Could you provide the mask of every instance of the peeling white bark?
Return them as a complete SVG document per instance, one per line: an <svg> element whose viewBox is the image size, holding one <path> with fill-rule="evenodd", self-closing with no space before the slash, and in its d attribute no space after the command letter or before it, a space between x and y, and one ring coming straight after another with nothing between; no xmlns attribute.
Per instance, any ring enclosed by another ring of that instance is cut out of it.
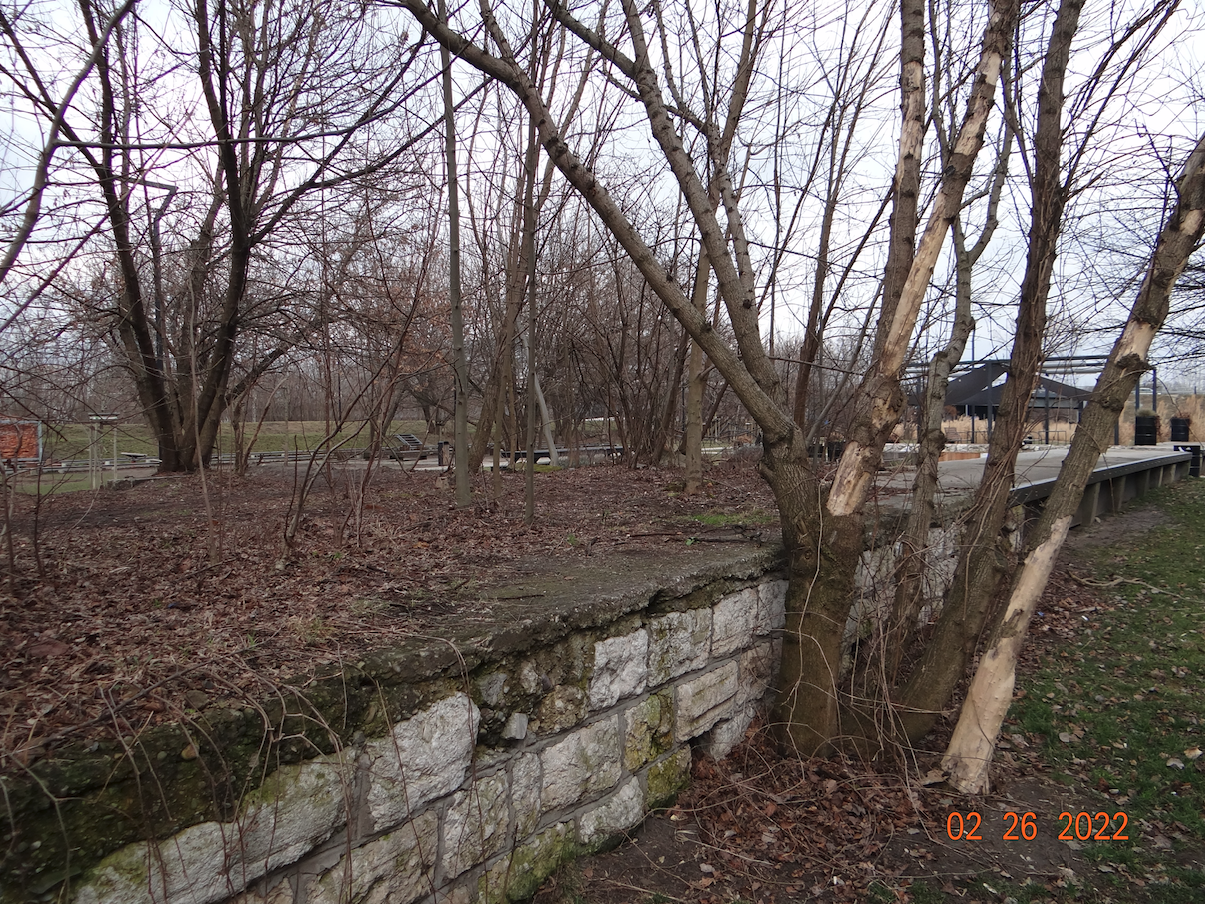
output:
<svg viewBox="0 0 1205 904"><path fill-rule="evenodd" d="M1131 320L1126 326L1117 344L1118 358L1125 357L1129 355L1137 355L1144 359L1150 348L1157 331L1156 327L1149 323Z"/></svg>
<svg viewBox="0 0 1205 904"><path fill-rule="evenodd" d="M827 508L831 515L840 517L852 514L859 509L867 495L872 471L874 467L872 451L851 440L847 444L839 462L827 503Z"/></svg>
<svg viewBox="0 0 1205 904"><path fill-rule="evenodd" d="M921 237L899 299L878 351L878 359L861 387L860 400L867 413L860 426L858 441L848 443L842 456L826 506L832 515L853 514L865 503L871 479L881 459L883 441L899 419L903 395L899 394L900 373L924 298L951 224L960 208L976 157L983 145L988 117L993 107L1003 58L1010 48L1013 27L1020 12L1017 0L995 0L984 38L975 81L955 143L955 153L945 168L942 184Z"/></svg>
<svg viewBox="0 0 1205 904"><path fill-rule="evenodd" d="M1015 682L1016 664L1029 623L1045 588L1071 524L1072 516L1067 514L1056 521L1048 538L1034 549L1026 559L1009 600L1001 628L981 660L970 687L958 722L942 764L951 785L964 793L975 794L987 792L991 759L1002 724L1010 706Z"/></svg>

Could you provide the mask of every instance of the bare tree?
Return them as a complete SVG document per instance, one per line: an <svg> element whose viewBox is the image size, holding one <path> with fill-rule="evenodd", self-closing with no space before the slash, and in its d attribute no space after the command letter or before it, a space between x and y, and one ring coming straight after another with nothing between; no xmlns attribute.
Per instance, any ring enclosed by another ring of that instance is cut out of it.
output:
<svg viewBox="0 0 1205 904"><path fill-rule="evenodd" d="M1147 356L1153 339L1167 317L1172 289L1205 232L1205 134L1201 136L1175 184L1175 203L1157 241L1129 317L1111 351L1040 518L1027 539L1023 564L1014 581L1006 610L981 659L942 764L952 784L965 793L980 793L986 788L990 763L999 731L1012 700L1017 660L1029 623L1048 580L1090 476L1102 452L1109 447L1117 419L1136 382L1149 367Z"/></svg>
<svg viewBox="0 0 1205 904"><path fill-rule="evenodd" d="M625 1L619 27L630 55L606 31L585 26L560 5L548 8L562 26L598 52L638 101L647 126L691 212L733 330L736 348L727 344L668 273L642 235L587 164L565 142L546 103L511 49L511 44L488 5L482 5L485 29L499 51L496 56L438 21L418 0L401 3L440 43L517 94L537 124L544 148L564 177L588 201L637 266L659 298L701 346L758 423L763 435L762 473L776 494L792 578L782 671L782 699L791 741L805 753L825 749L838 733L836 681L837 663L857 558L861 550L861 508L884 443L903 405L898 380L912 329L949 224L958 208L985 130L1000 67L1015 26L1019 6L1010 0L992 6L977 74L953 156L897 306L880 322L881 350L860 392L862 410L826 501L822 503L816 474L808 467L804 437L792 419L783 385L761 342L749 247L737 196L727 167L715 166L726 226L719 224L705 181L684 149L679 130L683 123L706 134L720 134L719 123L707 121L702 111L665 98L655 69L641 10ZM760 20L743 15L739 39ZM741 90L739 80L729 83L728 90Z"/></svg>
<svg viewBox="0 0 1205 904"><path fill-rule="evenodd" d="M104 208L104 232L115 266L109 321L143 409L157 437L163 469L193 469L210 459L223 410L244 389L231 383L240 337L255 316L246 303L259 253L317 191L375 174L405 154L411 143L393 140L385 150L360 136L395 114L407 98L400 88L417 53L417 45L390 45L375 29L369 11L333 11L224 2L215 10L199 0L186 11L196 39L193 48L161 47L164 54L186 53L195 61L198 92L208 119L209 135L197 134L181 122L182 135L174 133L174 111L155 108L159 93L144 81L143 38L149 45L162 39L138 25L119 24L121 17L106 18L91 1L79 4L82 28L95 52L85 74L98 106L95 115L52 100L32 55L23 55L21 76L34 108L50 116L75 155L70 164L87 172ZM201 198L193 234L179 258L176 280L163 279L161 238L166 202L148 197L147 188L177 193L168 172L188 181ZM260 374L286 353L295 333L266 351ZM176 311L179 332L167 336L167 309ZM172 170L161 160L169 149L178 155ZM14 27L6 36L15 48L23 37ZM154 75L162 86L174 70Z"/></svg>
<svg viewBox="0 0 1205 904"><path fill-rule="evenodd" d="M1066 207L1078 186L1083 162L1102 112L1177 8L1176 0L1158 3L1141 13L1117 36L1093 74L1069 98L1064 86L1083 5L1082 0L1062 0L1054 18L1042 62L1033 133L1023 121L1021 98L1009 96L1006 107L1011 129L1017 134L1029 181L1031 206L1026 265L1020 289L1014 343L982 479L966 517L959 557L950 591L936 627L916 667L896 696L905 735L914 740L926 734L964 676L991 614L996 591L1010 570L1010 552L1001 533L1007 515L1009 494L1015 482L1016 461L1029 423L1029 403L1036 386L1046 338L1047 306ZM1092 117L1075 116L1063 124L1068 104L1077 111L1092 110ZM1121 64L1115 69L1108 64L1116 59ZM1020 72L1012 83L1020 85ZM1064 153L1069 161L1063 170Z"/></svg>

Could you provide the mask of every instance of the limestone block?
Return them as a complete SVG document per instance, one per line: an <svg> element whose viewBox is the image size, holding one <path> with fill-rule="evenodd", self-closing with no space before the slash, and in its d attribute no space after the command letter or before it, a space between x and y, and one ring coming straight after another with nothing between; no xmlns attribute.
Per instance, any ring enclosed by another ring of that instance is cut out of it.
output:
<svg viewBox="0 0 1205 904"><path fill-rule="evenodd" d="M442 865L444 877L450 879L505 849L510 845L509 818L509 780L505 772L475 781L470 788L455 795L444 816Z"/></svg>
<svg viewBox="0 0 1205 904"><path fill-rule="evenodd" d="M268 778L260 788L251 793L243 806L244 814L238 825L240 855L249 863L263 861L268 871L294 862L333 833L334 829L347 821L347 807L351 792L353 764L331 757L279 769Z"/></svg>
<svg viewBox="0 0 1205 904"><path fill-rule="evenodd" d="M526 753L519 756L512 766L511 781L511 799L515 820L515 837L520 841L535 831L541 812L541 791L542 781L539 755L532 753Z"/></svg>
<svg viewBox="0 0 1205 904"><path fill-rule="evenodd" d="M894 600L894 555L891 545L862 551L855 572L854 598L845 629L846 639L857 636L867 622L875 622L889 612Z"/></svg>
<svg viewBox="0 0 1205 904"><path fill-rule="evenodd" d="M759 614L755 628L755 634L762 635L783 628L785 624L785 605L788 582L784 580L774 580L761 583L758 588L759 604Z"/></svg>
<svg viewBox="0 0 1205 904"><path fill-rule="evenodd" d="M674 612L652 620L649 629L648 679L650 686L655 687L675 677L706 666L710 653L710 635L712 627L712 611L709 606L680 612Z"/></svg>
<svg viewBox="0 0 1205 904"><path fill-rule="evenodd" d="M84 879L74 899L77 904L141 904L152 901L147 889L153 887L164 904L194 900L200 904L215 901L239 891L226 869L226 848L223 830L227 827L215 822L208 822L191 827L176 835L157 851L144 843L131 844L104 858ZM246 878L251 881L263 876L261 871Z"/></svg>
<svg viewBox="0 0 1205 904"><path fill-rule="evenodd" d="M688 786L690 779L690 772L692 764L692 756L690 747L682 747L672 755L649 767L647 778L647 805L649 809L665 806L672 802L679 792Z"/></svg>
<svg viewBox="0 0 1205 904"><path fill-rule="evenodd" d="M759 592L754 586L723 597L715 606L712 637L712 657L727 656L751 644L760 610Z"/></svg>
<svg viewBox="0 0 1205 904"><path fill-rule="evenodd" d="M619 780L620 747L617 719L609 718L578 730L561 741L547 748L540 754L543 779L541 800L544 812L577 804L614 786Z"/></svg>
<svg viewBox="0 0 1205 904"><path fill-rule="evenodd" d="M586 693L582 688L570 685L557 685L541 701L534 719L529 722L529 728L543 734L552 734L569 729L583 720L586 714Z"/></svg>
<svg viewBox="0 0 1205 904"><path fill-rule="evenodd" d="M307 904L381 904L413 901L430 889L435 847L434 838L438 827L435 813L427 813L389 833L351 851L342 862L319 876L309 877L304 900Z"/></svg>
<svg viewBox="0 0 1205 904"><path fill-rule="evenodd" d="M680 742L694 738L731 714L738 685L738 663L732 661L677 686L675 738Z"/></svg>
<svg viewBox="0 0 1205 904"><path fill-rule="evenodd" d="M529 718L526 714L516 712L510 714L503 728L502 737L507 740L522 740L526 737L528 729Z"/></svg>
<svg viewBox="0 0 1205 904"><path fill-rule="evenodd" d="M673 744L673 690L668 688L660 693L651 695L624 713L624 766L628 771L635 772L670 749Z"/></svg>
<svg viewBox="0 0 1205 904"><path fill-rule="evenodd" d="M578 843L584 846L595 847L620 834L640 824L644 817L644 795L638 779L632 777L620 789L593 809L581 815L578 820Z"/></svg>
<svg viewBox="0 0 1205 904"><path fill-rule="evenodd" d="M370 783L368 804L376 830L388 829L402 822L427 803L458 788L464 780L475 743L480 714L472 700L463 693L458 693L436 703L413 717L396 725L388 737L366 744L366 752L371 760Z"/></svg>
<svg viewBox="0 0 1205 904"><path fill-rule="evenodd" d="M781 639L777 638L773 640L763 640L754 647L742 653L740 659L740 678L735 706L740 707L759 702L771 687L779 666L782 644Z"/></svg>
<svg viewBox="0 0 1205 904"><path fill-rule="evenodd" d="M746 705L735 710L731 717L716 724L703 738L702 747L713 759L722 759L743 740L747 730L753 719L757 709L751 705Z"/></svg>
<svg viewBox="0 0 1205 904"><path fill-rule="evenodd" d="M646 688L649 639L646 631L642 628L627 635L612 637L596 642L594 646L594 668L589 687L589 706L594 712L612 706L619 700L642 692Z"/></svg>
<svg viewBox="0 0 1205 904"><path fill-rule="evenodd" d="M959 553L960 534L954 528L943 526L930 529L925 554L925 594L927 598L940 600L953 581Z"/></svg>
<svg viewBox="0 0 1205 904"><path fill-rule="evenodd" d="M522 663L519 672L519 681L521 689L528 694L541 693L544 689L544 679L535 663L529 660Z"/></svg>
<svg viewBox="0 0 1205 904"><path fill-rule="evenodd" d="M573 824L566 822L554 825L526 844L517 846L490 867L479 879L477 901L481 904L498 904L530 900L541 884L573 851Z"/></svg>
<svg viewBox="0 0 1205 904"><path fill-rule="evenodd" d="M153 889L160 904L209 904L243 891L251 883L275 869L292 864L333 833L336 828L346 822L345 806L351 779L351 766L330 757L279 769L243 803L241 818L229 823L209 822L195 825L158 844L133 843L105 858L82 882L75 900L81 904L132 904L152 901L148 891Z"/></svg>
<svg viewBox="0 0 1205 904"><path fill-rule="evenodd" d="M508 676L505 672L492 672L483 676L476 681L477 688L485 705L496 708L503 705L506 693L509 689Z"/></svg>

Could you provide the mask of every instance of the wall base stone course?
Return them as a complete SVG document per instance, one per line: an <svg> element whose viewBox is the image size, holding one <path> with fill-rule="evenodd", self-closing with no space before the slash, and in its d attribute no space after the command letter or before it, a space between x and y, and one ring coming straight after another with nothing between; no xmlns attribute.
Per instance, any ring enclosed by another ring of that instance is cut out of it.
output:
<svg viewBox="0 0 1205 904"><path fill-rule="evenodd" d="M510 844L510 781L504 772L476 781L470 788L455 795L444 816L442 835L442 869L444 877L453 878L505 849Z"/></svg>
<svg viewBox="0 0 1205 904"><path fill-rule="evenodd" d="M691 748L685 746L678 749L675 753L663 760L650 766L647 775L647 806L651 809L670 805L677 796L689 783L692 760Z"/></svg>
<svg viewBox="0 0 1205 904"><path fill-rule="evenodd" d="M760 702L770 690L781 655L782 642L780 637L772 640L764 640L741 654L739 662L740 676L736 697L736 707L743 707Z"/></svg>
<svg viewBox="0 0 1205 904"><path fill-rule="evenodd" d="M306 883L305 904L380 904L401 900L413 900L429 888L429 877L435 858L435 845L431 843L435 836L438 822L434 813L427 813L385 835L352 850L344 861L317 877L313 877Z"/></svg>
<svg viewBox="0 0 1205 904"><path fill-rule="evenodd" d="M573 823L557 823L528 842L517 846L488 869L477 883L477 900L483 904L497 904L524 901L532 897L544 879L553 873L559 865L575 853Z"/></svg>
<svg viewBox="0 0 1205 904"><path fill-rule="evenodd" d="M587 849L595 850L611 841L618 841L621 834L640 824L645 817L645 796L638 778L632 777L613 794L594 808L580 815L578 819L578 843Z"/></svg>
<svg viewBox="0 0 1205 904"><path fill-rule="evenodd" d="M756 714L756 708L750 704L735 710L731 717L720 722L703 736L701 747L708 755L717 760L722 759L736 746L742 741Z"/></svg>

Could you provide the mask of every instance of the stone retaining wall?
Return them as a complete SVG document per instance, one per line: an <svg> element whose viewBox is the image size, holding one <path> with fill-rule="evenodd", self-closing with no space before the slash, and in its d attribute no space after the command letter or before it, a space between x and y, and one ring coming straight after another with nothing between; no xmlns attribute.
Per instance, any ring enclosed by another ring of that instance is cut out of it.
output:
<svg viewBox="0 0 1205 904"><path fill-rule="evenodd" d="M428 682L414 692L412 711L375 737L359 732L333 750L275 768L261 786L239 796L226 819L196 822L155 842L138 841L115 850L65 885L42 881L43 890L23 900L59 900L85 904L211 904L358 904L362 902L498 902L524 899L567 857L604 846L675 796L688 780L693 744L720 758L741 738L772 683L780 650L786 583L774 570L773 557L762 554L757 572L645 596L644 608L623 607L607 625L566 631L556 640L465 663L458 681ZM3 901L24 899L8 884ZM375 684L365 682L362 692L371 697Z"/></svg>

